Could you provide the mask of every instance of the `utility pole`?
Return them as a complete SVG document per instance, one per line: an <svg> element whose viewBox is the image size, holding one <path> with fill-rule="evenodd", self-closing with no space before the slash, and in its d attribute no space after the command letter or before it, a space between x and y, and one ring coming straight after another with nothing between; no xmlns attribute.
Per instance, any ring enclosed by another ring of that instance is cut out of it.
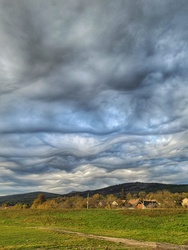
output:
<svg viewBox="0 0 188 250"><path fill-rule="evenodd" d="M89 209L89 194L88 192L87 199L87 209Z"/></svg>

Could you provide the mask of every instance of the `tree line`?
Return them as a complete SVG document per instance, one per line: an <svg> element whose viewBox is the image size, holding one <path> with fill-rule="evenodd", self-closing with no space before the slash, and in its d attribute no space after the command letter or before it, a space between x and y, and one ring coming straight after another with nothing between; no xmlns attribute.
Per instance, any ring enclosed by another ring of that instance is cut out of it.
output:
<svg viewBox="0 0 188 250"><path fill-rule="evenodd" d="M61 196L56 198L50 199L46 199L44 194L39 194L37 198L33 202L32 204L24 204L18 203L11 207L15 209L29 208L34 209L70 209L93 208L102 208L106 209L119 208L131 208L131 201L138 199L141 201L147 200L149 201L153 200L157 201L158 205L157 207L162 208L178 208L182 207L182 201L184 198L188 198L188 193L172 193L167 190L163 190L155 193L151 192L147 193L143 191L133 194L129 193L125 194L123 190L119 195L115 195L111 194L104 196L100 194L95 194L91 196L89 195L86 197L79 196L77 195L69 197ZM3 204L2 208L3 207L8 207L8 204ZM188 207L188 204L184 206Z"/></svg>

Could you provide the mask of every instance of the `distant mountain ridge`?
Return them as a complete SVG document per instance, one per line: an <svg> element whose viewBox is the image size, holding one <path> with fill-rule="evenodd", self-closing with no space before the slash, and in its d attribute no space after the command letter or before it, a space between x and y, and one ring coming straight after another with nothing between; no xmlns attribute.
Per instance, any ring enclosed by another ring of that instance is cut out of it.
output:
<svg viewBox="0 0 188 250"><path fill-rule="evenodd" d="M126 183L115 185L100 189L94 190L89 190L81 192L75 192L74 195L80 195L84 197L86 197L88 194L89 192L89 195L93 195L97 193L105 196L106 195L110 194L119 195L130 193L135 194L133 193L138 193L142 191L144 191L147 193L151 192L155 192L165 190L167 190L173 193L177 192L180 193L184 192L188 192L188 184L172 184L152 183L147 183L135 182L133 183ZM72 194L70 195L67 196L72 196Z"/></svg>
<svg viewBox="0 0 188 250"><path fill-rule="evenodd" d="M14 195L0 196L0 205L7 203L10 205L13 205L19 203L26 204L30 204L37 198L39 194L44 194L47 200L48 199L56 198L57 197L62 195L58 194L57 194L45 192L30 192L32 193L16 194Z"/></svg>
<svg viewBox="0 0 188 250"><path fill-rule="evenodd" d="M50 199L55 198L62 196L68 197L78 195L85 197L89 194L91 196L97 193L102 195L105 196L109 194L113 194L118 196L122 196L123 194L132 193L132 194L142 192L140 191L145 191L146 193L167 190L173 193L177 192L180 193L184 192L188 192L188 184L171 184L151 183L147 183L135 182L133 183L126 183L115 185L100 189L94 190L89 190L81 192L77 191L74 191L64 195L45 192L34 192L22 194L9 195L5 196L0 196L0 205L7 203L11 205L18 203L26 204L30 204L37 198L39 194L44 194L46 198L46 199Z"/></svg>

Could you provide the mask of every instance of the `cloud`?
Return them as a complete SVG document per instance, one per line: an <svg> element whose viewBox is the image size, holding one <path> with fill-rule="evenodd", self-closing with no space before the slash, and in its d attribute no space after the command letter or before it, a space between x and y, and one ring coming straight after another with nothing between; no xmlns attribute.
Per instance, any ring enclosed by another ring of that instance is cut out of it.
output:
<svg viewBox="0 0 188 250"><path fill-rule="evenodd" d="M187 105L188 91L187 82L188 50L186 30L188 1L151 1L95 0L89 3L85 0L74 1L46 0L25 1L21 0L1 0L0 5L0 46L4 49L0 51L0 173L3 194L7 193L40 190L49 190L63 193L73 190L83 190L131 181L164 182L186 183L187 172L186 168L187 158Z"/></svg>

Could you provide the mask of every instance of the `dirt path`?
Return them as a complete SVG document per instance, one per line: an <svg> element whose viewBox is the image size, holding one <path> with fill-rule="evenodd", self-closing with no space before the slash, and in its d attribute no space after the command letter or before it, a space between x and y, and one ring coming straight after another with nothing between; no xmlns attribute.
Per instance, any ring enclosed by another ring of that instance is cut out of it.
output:
<svg viewBox="0 0 188 250"><path fill-rule="evenodd" d="M39 229L51 231L56 232L71 234L75 234L81 237L91 238L108 241L119 243L122 243L128 246L133 246L143 248L153 249L160 250L188 250L188 246L182 245L178 245L165 243L153 242L147 242L134 240L123 238L119 238L103 236L99 236L91 234L87 234L83 233L64 230L56 228L49 228L41 227L37 229Z"/></svg>

